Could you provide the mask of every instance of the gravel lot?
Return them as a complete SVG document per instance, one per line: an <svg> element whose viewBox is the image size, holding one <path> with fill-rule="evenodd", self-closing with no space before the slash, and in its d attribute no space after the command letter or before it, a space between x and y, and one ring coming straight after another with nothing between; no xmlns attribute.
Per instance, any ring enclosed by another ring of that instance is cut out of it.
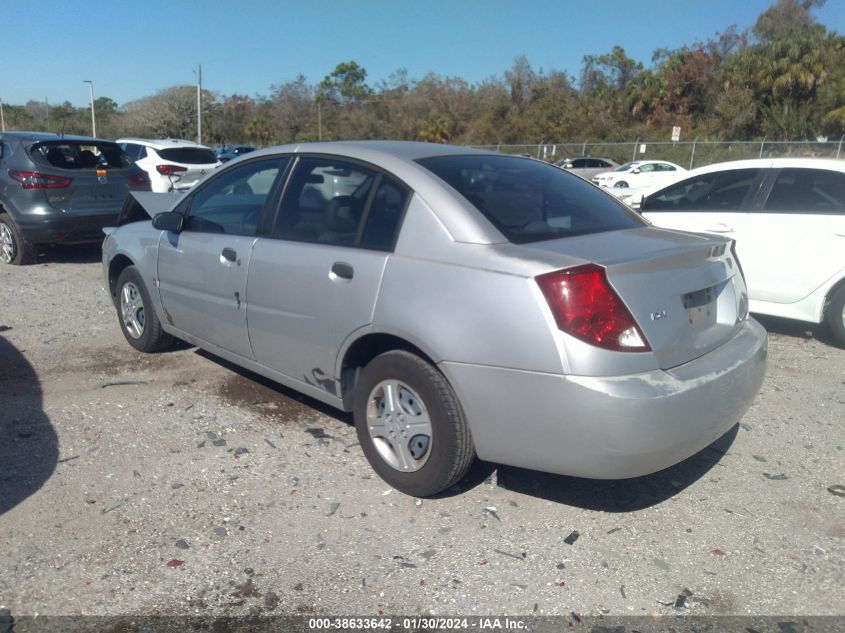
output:
<svg viewBox="0 0 845 633"><path fill-rule="evenodd" d="M125 343L101 281L98 248L55 249L31 267L0 266L0 539L4 553L0 570L0 603L17 616L40 614L439 614L738 614L845 615L845 498L827 489L845 483L845 350L834 347L823 329L769 318L770 365L762 391L741 424L715 444L682 464L652 476L623 482L589 481L481 464L456 489L438 499L415 500L391 489L372 473L361 452L349 417L188 346L160 355L140 355Z"/></svg>

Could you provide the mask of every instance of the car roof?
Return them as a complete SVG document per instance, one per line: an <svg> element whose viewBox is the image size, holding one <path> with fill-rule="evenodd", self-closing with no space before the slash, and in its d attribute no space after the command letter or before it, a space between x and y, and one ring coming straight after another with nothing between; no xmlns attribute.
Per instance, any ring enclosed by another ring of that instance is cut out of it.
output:
<svg viewBox="0 0 845 633"><path fill-rule="evenodd" d="M697 168L689 172L689 176L714 172L738 169L765 168L809 168L826 169L845 172L845 160L822 158L796 158L763 158L732 161L711 164Z"/></svg>
<svg viewBox="0 0 845 633"><path fill-rule="evenodd" d="M0 138L9 140L30 141L36 142L43 141L69 141L78 142L82 141L97 142L105 142L110 143L114 141L87 136L71 135L65 135L56 133L29 131L11 131L0 134Z"/></svg>
<svg viewBox="0 0 845 633"><path fill-rule="evenodd" d="M253 152L252 156L284 152L299 153L318 153L337 154L364 160L371 160L378 162L382 160L398 160L410 162L429 157L455 155L471 155L488 154L497 155L497 153L470 147L409 141L380 141L341 141L317 142L276 146ZM499 154L505 156L510 156L505 154Z"/></svg>
<svg viewBox="0 0 845 633"><path fill-rule="evenodd" d="M192 141L181 139L146 139L140 138L128 137L118 139L117 143L130 143L148 146L157 149L165 149L181 147L188 147L206 149L212 149L204 145Z"/></svg>

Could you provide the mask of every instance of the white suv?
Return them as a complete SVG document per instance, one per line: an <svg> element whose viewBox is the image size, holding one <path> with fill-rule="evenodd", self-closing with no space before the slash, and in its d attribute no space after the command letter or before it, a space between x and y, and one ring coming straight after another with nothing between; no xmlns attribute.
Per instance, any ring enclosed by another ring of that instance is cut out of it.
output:
<svg viewBox="0 0 845 633"><path fill-rule="evenodd" d="M152 191L157 192L183 191L191 188L199 179L222 164L213 150L203 145L186 140L170 139L155 140L134 138L117 139L117 142L135 163L149 174L152 185Z"/></svg>
<svg viewBox="0 0 845 633"><path fill-rule="evenodd" d="M735 239L738 258L745 272L752 312L818 323L825 321L840 344L845 345L845 160L798 159L756 159L716 164L694 170L685 178L661 189L647 192L640 206L640 212L657 226L722 235Z"/></svg>

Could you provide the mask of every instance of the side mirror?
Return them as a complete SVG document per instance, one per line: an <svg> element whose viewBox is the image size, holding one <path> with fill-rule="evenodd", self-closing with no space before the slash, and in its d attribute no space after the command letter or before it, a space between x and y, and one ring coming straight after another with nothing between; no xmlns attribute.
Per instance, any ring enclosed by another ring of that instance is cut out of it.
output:
<svg viewBox="0 0 845 633"><path fill-rule="evenodd" d="M641 170L638 168L634 168L631 173L633 174L637 174L641 173Z"/></svg>
<svg viewBox="0 0 845 633"><path fill-rule="evenodd" d="M156 215L153 219L152 226L157 229L177 233L181 232L183 228L184 218L183 214L176 212L164 212Z"/></svg>
<svg viewBox="0 0 845 633"><path fill-rule="evenodd" d="M645 199L644 195L640 193L639 194L635 194L630 197L628 205L637 210L641 209L643 203Z"/></svg>

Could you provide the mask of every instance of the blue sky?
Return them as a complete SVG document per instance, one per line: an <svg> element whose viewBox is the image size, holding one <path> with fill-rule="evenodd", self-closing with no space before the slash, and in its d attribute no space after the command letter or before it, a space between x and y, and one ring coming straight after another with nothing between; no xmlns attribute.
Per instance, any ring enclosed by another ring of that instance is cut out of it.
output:
<svg viewBox="0 0 845 633"><path fill-rule="evenodd" d="M676 47L709 37L733 24L746 29L775 0L393 0L201 0L76 0L27 0L3 14L3 43L0 68L0 98L5 103L22 104L31 99L87 105L89 88L82 80L93 79L96 96L107 96L122 104L175 84L194 84L196 64L202 63L204 87L222 94L267 95L271 87L302 74L315 84L342 61L355 60L368 71L368 83L375 84L400 68L406 68L411 78L420 78L427 72L462 77L472 83L503 74L517 55L525 54L535 69L562 70L577 76L584 55L608 52L618 43L632 57L648 65L654 49ZM831 0L815 13L820 22L841 33L845 28L845 0Z"/></svg>

